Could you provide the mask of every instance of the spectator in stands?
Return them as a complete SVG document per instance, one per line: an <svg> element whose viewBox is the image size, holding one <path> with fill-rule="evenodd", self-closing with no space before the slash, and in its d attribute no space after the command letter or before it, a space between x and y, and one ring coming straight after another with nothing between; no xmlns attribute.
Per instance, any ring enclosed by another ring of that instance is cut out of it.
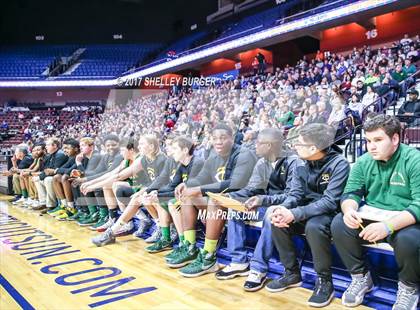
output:
<svg viewBox="0 0 420 310"><path fill-rule="evenodd" d="M351 97L346 110L350 110L355 117L358 118L359 122L362 120L363 110L364 107L358 96L354 94L352 97Z"/></svg>
<svg viewBox="0 0 420 310"><path fill-rule="evenodd" d="M371 86L367 86L366 88L366 92L362 99L361 103L362 103L364 109L374 103L378 99L378 95L374 92Z"/></svg>
<svg viewBox="0 0 420 310"><path fill-rule="evenodd" d="M335 99L332 103L332 110L330 115L327 121L327 124L331 126L336 127L336 126L339 122L345 118L345 112L344 114L345 108L340 99Z"/></svg>
<svg viewBox="0 0 420 310"><path fill-rule="evenodd" d="M283 105L281 109L281 113L277 119L278 124L286 129L293 127L293 125L295 117L294 113L293 113L288 105Z"/></svg>
<svg viewBox="0 0 420 310"><path fill-rule="evenodd" d="M295 148L300 158L306 161L305 166L297 168L295 181L292 185L288 196L281 204L273 207L271 218L274 244L279 254L280 260L285 268L285 274L280 278L272 281L265 287L271 292L280 292L288 288L300 286L302 282L299 265L297 261L295 247L291 239L293 234L304 232L312 253L314 268L318 276L313 293L308 302L310 306L323 307L329 304L334 296L334 289L332 281L331 260L331 243L330 224L338 211L340 199L350 170L347 160L331 148L335 135L335 129L325 124L308 124L301 129Z"/></svg>
<svg viewBox="0 0 420 310"><path fill-rule="evenodd" d="M259 62L257 56L255 56L253 60L251 65L252 65L253 70L253 74L256 75L258 74L259 64Z"/></svg>
<svg viewBox="0 0 420 310"><path fill-rule="evenodd" d="M2 132L6 132L7 133L9 129L9 125L6 120L4 120L1 125L0 128L0 129Z"/></svg>
<svg viewBox="0 0 420 310"><path fill-rule="evenodd" d="M415 46L410 46L410 50L407 54L406 56L406 60L408 59L412 59L417 60L418 58L418 50L416 50Z"/></svg>
<svg viewBox="0 0 420 310"><path fill-rule="evenodd" d="M370 85L366 85L366 87L360 79L357 83L356 88L356 93L359 99L362 99L366 92L366 90L367 86L371 86Z"/></svg>
<svg viewBox="0 0 420 310"><path fill-rule="evenodd" d="M351 85L353 86L357 86L358 81L363 81L361 82L365 83L365 77L363 76L363 72L361 70L357 70L356 73L356 74L352 81L351 80Z"/></svg>
<svg viewBox="0 0 420 310"><path fill-rule="evenodd" d="M398 112L398 116L402 116L403 117L403 121L408 123L411 126L416 126L420 125L420 102L419 97L418 99L419 94L417 90L413 88L412 88L407 91L408 96L408 100L404 102L402 106L399 108Z"/></svg>
<svg viewBox="0 0 420 310"><path fill-rule="evenodd" d="M408 34L405 34L403 38L400 41L401 45L403 46L410 45L408 44L412 43L412 39L410 38L409 38Z"/></svg>
<svg viewBox="0 0 420 310"><path fill-rule="evenodd" d="M411 58L406 58L404 62L403 71L407 74L405 75L410 76L416 73L417 69L415 64L413 64Z"/></svg>
<svg viewBox="0 0 420 310"><path fill-rule="evenodd" d="M332 107L328 104L329 108L330 106L330 112L327 107L327 102L323 100L321 100L317 102L318 111L319 115L325 123L329 119L331 108Z"/></svg>
<svg viewBox="0 0 420 310"><path fill-rule="evenodd" d="M365 80L364 84L367 86L372 86L376 84L379 80L379 77L375 74L373 69L369 69L367 74L365 76Z"/></svg>
<svg viewBox="0 0 420 310"><path fill-rule="evenodd" d="M359 158L353 167L341 201L342 214L338 214L334 219L331 228L335 245L345 265L351 274L353 280L343 295L342 300L343 305L353 307L361 304L366 293L373 289L373 282L364 260L362 244L385 241L393 247L395 256L399 269L399 278L397 298L393 309L400 310L417 309L420 278L420 174L420 151L400 143L401 126L396 118L386 115L378 115L364 124L368 153ZM368 210L374 211L375 217L369 216ZM366 202L366 206L360 207L362 201Z"/></svg>
<svg viewBox="0 0 420 310"><path fill-rule="evenodd" d="M404 98L406 94L406 90L409 85L408 85L403 81L407 78L407 74L403 69L401 64L397 64L397 65L394 72L391 73L392 78L400 84L400 88L402 93L402 95Z"/></svg>
<svg viewBox="0 0 420 310"><path fill-rule="evenodd" d="M308 117L305 122L304 124L319 123L325 123L326 121L322 115L320 115L318 105L316 104L311 104L308 110Z"/></svg>
<svg viewBox="0 0 420 310"><path fill-rule="evenodd" d="M261 75L265 73L266 64L266 60L264 55L260 52L257 53L256 57L258 61L258 74L262 74Z"/></svg>

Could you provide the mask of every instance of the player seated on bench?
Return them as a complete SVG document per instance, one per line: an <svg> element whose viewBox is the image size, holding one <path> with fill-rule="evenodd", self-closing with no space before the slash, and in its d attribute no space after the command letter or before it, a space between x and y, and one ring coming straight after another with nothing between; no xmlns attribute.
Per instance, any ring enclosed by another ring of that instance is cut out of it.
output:
<svg viewBox="0 0 420 310"><path fill-rule="evenodd" d="M25 187L28 188L28 192L31 198L32 198L32 202L28 206L30 209L38 211L42 210L46 208L45 203L42 205L39 200L38 193L36 189L35 183L33 182L32 177L36 176L40 173L39 171L42 165L45 153L45 144L41 143L38 143L33 146L32 151L32 157L34 161L29 168L23 170L21 173Z"/></svg>
<svg viewBox="0 0 420 310"><path fill-rule="evenodd" d="M96 190L102 189L107 208L104 207L99 210L102 215L97 223L91 226L91 229L100 232L104 231L114 223L114 215L117 213L118 207L117 201L115 193L117 189L124 186L128 187L132 187L132 179L128 178L122 181L117 180L117 176L120 172L134 164L139 166L140 164L138 154L138 149L137 144L133 139L129 139L122 142L121 153L123 157L123 161L113 170L105 174L98 178L89 181L81 185L81 192L85 195ZM127 228L128 232L133 229L133 225Z"/></svg>
<svg viewBox="0 0 420 310"><path fill-rule="evenodd" d="M76 156L75 160L76 164L76 169L72 170L70 174L72 179L71 186L72 193L77 213L67 219L69 221L78 221L88 217L89 216L88 205L85 197L81 195L80 189L80 185L83 181L84 177L91 175L98 165L102 158L102 156L99 152L95 150L94 143L94 139L90 137L85 137L80 139L80 153Z"/></svg>
<svg viewBox="0 0 420 310"><path fill-rule="evenodd" d="M190 263L179 271L183 276L190 277L195 277L203 274L218 271L218 266L216 260L216 247L219 237L224 226L224 220L220 221L212 211L217 210L211 206L217 203L205 196L207 192L220 193L224 191L235 191L242 188L247 184L250 177L256 161L256 156L248 149L235 144L232 129L224 123L220 123L213 128L211 135L214 152L205 162L203 168L197 176L180 185L176 188L177 198L182 201L182 220L183 228L187 250L177 257L167 262L169 266L177 267ZM206 227L206 235L204 247L201 251L196 246L196 226L198 213L198 209L207 210Z"/></svg>
<svg viewBox="0 0 420 310"><path fill-rule="evenodd" d="M157 211L159 216L159 223L161 231L161 238L156 242L145 249L150 253L155 253L171 249L173 244L173 239L170 235L170 224L172 220L175 225L177 233L179 237L179 246L170 253L165 256L165 260L170 260L184 250L184 237L181 214L181 210L176 207L175 188L180 184L187 181L190 178L194 178L202 169L204 162L201 158L193 155L194 151L193 141L185 136L181 136L176 138L170 146L170 152L167 145L167 151L173 156L174 160L179 166L176 170L175 174L170 183L157 190L151 191L147 197L148 203L153 205Z"/></svg>
<svg viewBox="0 0 420 310"><path fill-rule="evenodd" d="M398 293L393 309L398 310L417 309L420 277L420 151L400 143L400 136L401 128L400 123L396 118L385 115L378 115L364 124L368 153L359 158L352 168L342 199L341 206L342 212L336 216L332 224L332 231L334 243L344 264L351 274L352 281L342 297L342 302L344 306L354 307L362 303L366 293L372 290L374 286L372 279L364 260L363 244L375 242L388 242L393 248L399 271L398 276ZM357 212L363 199L370 208L377 209L373 218L369 214Z"/></svg>
<svg viewBox="0 0 420 310"><path fill-rule="evenodd" d="M80 146L79 141L70 138L63 141L63 149L64 153L69 157L67 161L62 167L55 169L55 174L53 178L53 183L54 191L56 195L62 209L51 215L62 221L66 220L77 212L76 208L74 206L74 202L72 193L71 186L69 179L72 170L76 168L77 165L75 161L75 157L80 153Z"/></svg>
<svg viewBox="0 0 420 310"><path fill-rule="evenodd" d="M167 157L160 151L159 144L159 140L153 135L145 135L140 138L139 144L140 152L144 155L141 159L139 172L144 171L144 179L142 182L144 185L141 190L137 192L131 187L124 187L126 190L125 196L130 198L128 204L124 211L114 224L110 227L102 234L92 238L92 243L98 246L103 246L115 242L118 235L130 222L143 204L144 196L146 196L146 188L162 173ZM131 171L138 171L139 165L134 168L134 164L120 172L116 177L117 180L123 179L132 176ZM153 217L157 219L157 215L152 215ZM116 199L120 199L118 195Z"/></svg>
<svg viewBox="0 0 420 310"><path fill-rule="evenodd" d="M263 221L263 227L252 258L248 263L247 252L245 245L246 238L245 231L245 221L241 218L229 218L228 225L227 245L232 259L230 264L215 274L216 278L220 280L232 279L237 276L244 276L249 275L244 285L245 291L256 291L263 287L268 269L268 262L272 255L273 247L271 234L271 219L266 217L268 205L279 204L284 201L290 189L291 181L295 167L303 164L301 160L295 155L287 156L283 150L283 134L279 129L269 128L261 131L258 135L256 142L256 155L260 157L255 166L251 177L247 186L239 191L229 193L228 197L241 201L245 201L245 205L251 212L256 211L258 216L258 221Z"/></svg>
<svg viewBox="0 0 420 310"><path fill-rule="evenodd" d="M84 183L97 179L106 174L116 169L124 159L120 152L120 141L119 137L113 134L108 134L104 139L106 154L102 155L96 167L91 167L94 169L92 170L85 169L83 177L75 179L72 183L72 186L78 187L88 207L88 214L83 218L78 218L78 224L83 227L86 226L92 226L99 222L103 222L108 215L108 210L105 203L103 189L98 189L94 191L83 194L82 190L84 187ZM84 168L79 166L80 161L76 159L79 171ZM90 160L95 158L93 156Z"/></svg>
<svg viewBox="0 0 420 310"><path fill-rule="evenodd" d="M33 158L29 152L28 146L24 144L21 144L16 147L15 152L11 160L12 162L12 167L10 170L2 172L2 175L7 176L12 176L13 184L13 191L15 195L15 199L11 201L14 204L25 204L29 199L28 193L28 189L24 186L21 172L23 169L27 169L31 166L33 162Z"/></svg>
<svg viewBox="0 0 420 310"><path fill-rule="evenodd" d="M173 156L172 144L175 137L171 135L166 138L165 142L166 160L164 164L163 170L145 190L144 201L144 205L149 213L154 219L156 224L153 233L145 241L148 243L154 243L158 241L162 238L162 227L163 227L166 235L166 224L170 232L171 243L177 240L178 235L175 227L170 218L163 218L163 224L160 221L162 213L162 209L156 203L149 199L150 198L149 193L156 191L165 186L172 180L176 172L177 164ZM140 239L152 223L148 217L143 217L141 221L138 230L133 234ZM167 219L171 223L165 223Z"/></svg>
<svg viewBox="0 0 420 310"><path fill-rule="evenodd" d="M300 286L302 282L300 270L296 255L296 249L292 239L292 235L305 233L312 254L314 267L317 277L314 290L308 302L309 306L320 307L328 305L334 297L334 289L332 279L331 263L332 259L331 252L331 240L330 225L339 208L340 199L343 192L350 169L349 164L345 158L335 151L332 145L335 135L335 129L325 124L317 123L311 123L303 126L294 145L299 157L305 161L305 166L296 168L297 177L293 179L292 189L285 201L281 205L273 207L271 216L274 244L279 254L279 258L285 269L285 275L267 284L266 289L271 292L280 292L290 287Z"/></svg>

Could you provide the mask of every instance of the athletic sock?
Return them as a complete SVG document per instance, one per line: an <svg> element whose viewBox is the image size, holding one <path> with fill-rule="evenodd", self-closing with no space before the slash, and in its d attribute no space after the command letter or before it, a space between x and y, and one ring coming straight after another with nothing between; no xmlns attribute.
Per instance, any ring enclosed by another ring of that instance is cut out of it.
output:
<svg viewBox="0 0 420 310"><path fill-rule="evenodd" d="M28 198L28 191L26 189L22 189L22 195L24 198Z"/></svg>
<svg viewBox="0 0 420 310"><path fill-rule="evenodd" d="M148 220L148 218L144 212L140 209L139 209L136 214L136 217L140 219L141 220Z"/></svg>
<svg viewBox="0 0 420 310"><path fill-rule="evenodd" d="M127 224L128 223L124 222L121 218L119 219L118 219L116 223L112 225L111 230L114 235L117 234L117 233L123 226Z"/></svg>
<svg viewBox="0 0 420 310"><path fill-rule="evenodd" d="M214 253L216 250L216 248L218 240L212 240L205 238L204 248L203 249L209 253Z"/></svg>
<svg viewBox="0 0 420 310"><path fill-rule="evenodd" d="M171 240L170 239L170 228L168 227L161 227L162 234L162 238L167 241Z"/></svg>
<svg viewBox="0 0 420 310"><path fill-rule="evenodd" d="M111 219L116 220L118 217L118 208L114 208L116 209L109 209L109 215Z"/></svg>
<svg viewBox="0 0 420 310"><path fill-rule="evenodd" d="M196 231L194 230L186 230L188 231L184 231L185 240L189 242L191 244L195 244L196 242Z"/></svg>
<svg viewBox="0 0 420 310"><path fill-rule="evenodd" d="M66 199L61 199L60 202L63 207L66 207L67 206L67 202Z"/></svg>
<svg viewBox="0 0 420 310"><path fill-rule="evenodd" d="M74 208L74 202L69 202L71 201L67 202L67 206L70 208Z"/></svg>

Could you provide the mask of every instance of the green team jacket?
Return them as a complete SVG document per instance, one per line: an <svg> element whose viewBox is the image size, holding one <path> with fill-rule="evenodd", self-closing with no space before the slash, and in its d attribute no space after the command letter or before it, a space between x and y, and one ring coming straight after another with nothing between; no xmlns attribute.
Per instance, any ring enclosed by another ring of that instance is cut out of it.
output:
<svg viewBox="0 0 420 310"><path fill-rule="evenodd" d="M346 199L352 199L360 203L363 198L368 205L374 207L386 210L397 211L408 211L414 216L417 222L420 222L420 151L403 144L401 144L390 160L386 162L374 160L371 155L367 153L360 157L352 168L343 194L342 201Z"/></svg>

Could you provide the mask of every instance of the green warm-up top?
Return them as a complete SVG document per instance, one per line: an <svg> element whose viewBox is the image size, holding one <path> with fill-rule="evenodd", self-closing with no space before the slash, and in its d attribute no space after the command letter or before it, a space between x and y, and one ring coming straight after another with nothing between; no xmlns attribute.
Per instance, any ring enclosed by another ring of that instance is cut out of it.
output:
<svg viewBox="0 0 420 310"><path fill-rule="evenodd" d="M374 160L371 155L367 153L360 157L352 168L344 192L342 200L348 199L352 199L359 203L363 200L370 206L386 210L395 211L408 211L415 217L417 222L420 222L420 151L403 144L401 144L390 160L386 162L382 161Z"/></svg>

